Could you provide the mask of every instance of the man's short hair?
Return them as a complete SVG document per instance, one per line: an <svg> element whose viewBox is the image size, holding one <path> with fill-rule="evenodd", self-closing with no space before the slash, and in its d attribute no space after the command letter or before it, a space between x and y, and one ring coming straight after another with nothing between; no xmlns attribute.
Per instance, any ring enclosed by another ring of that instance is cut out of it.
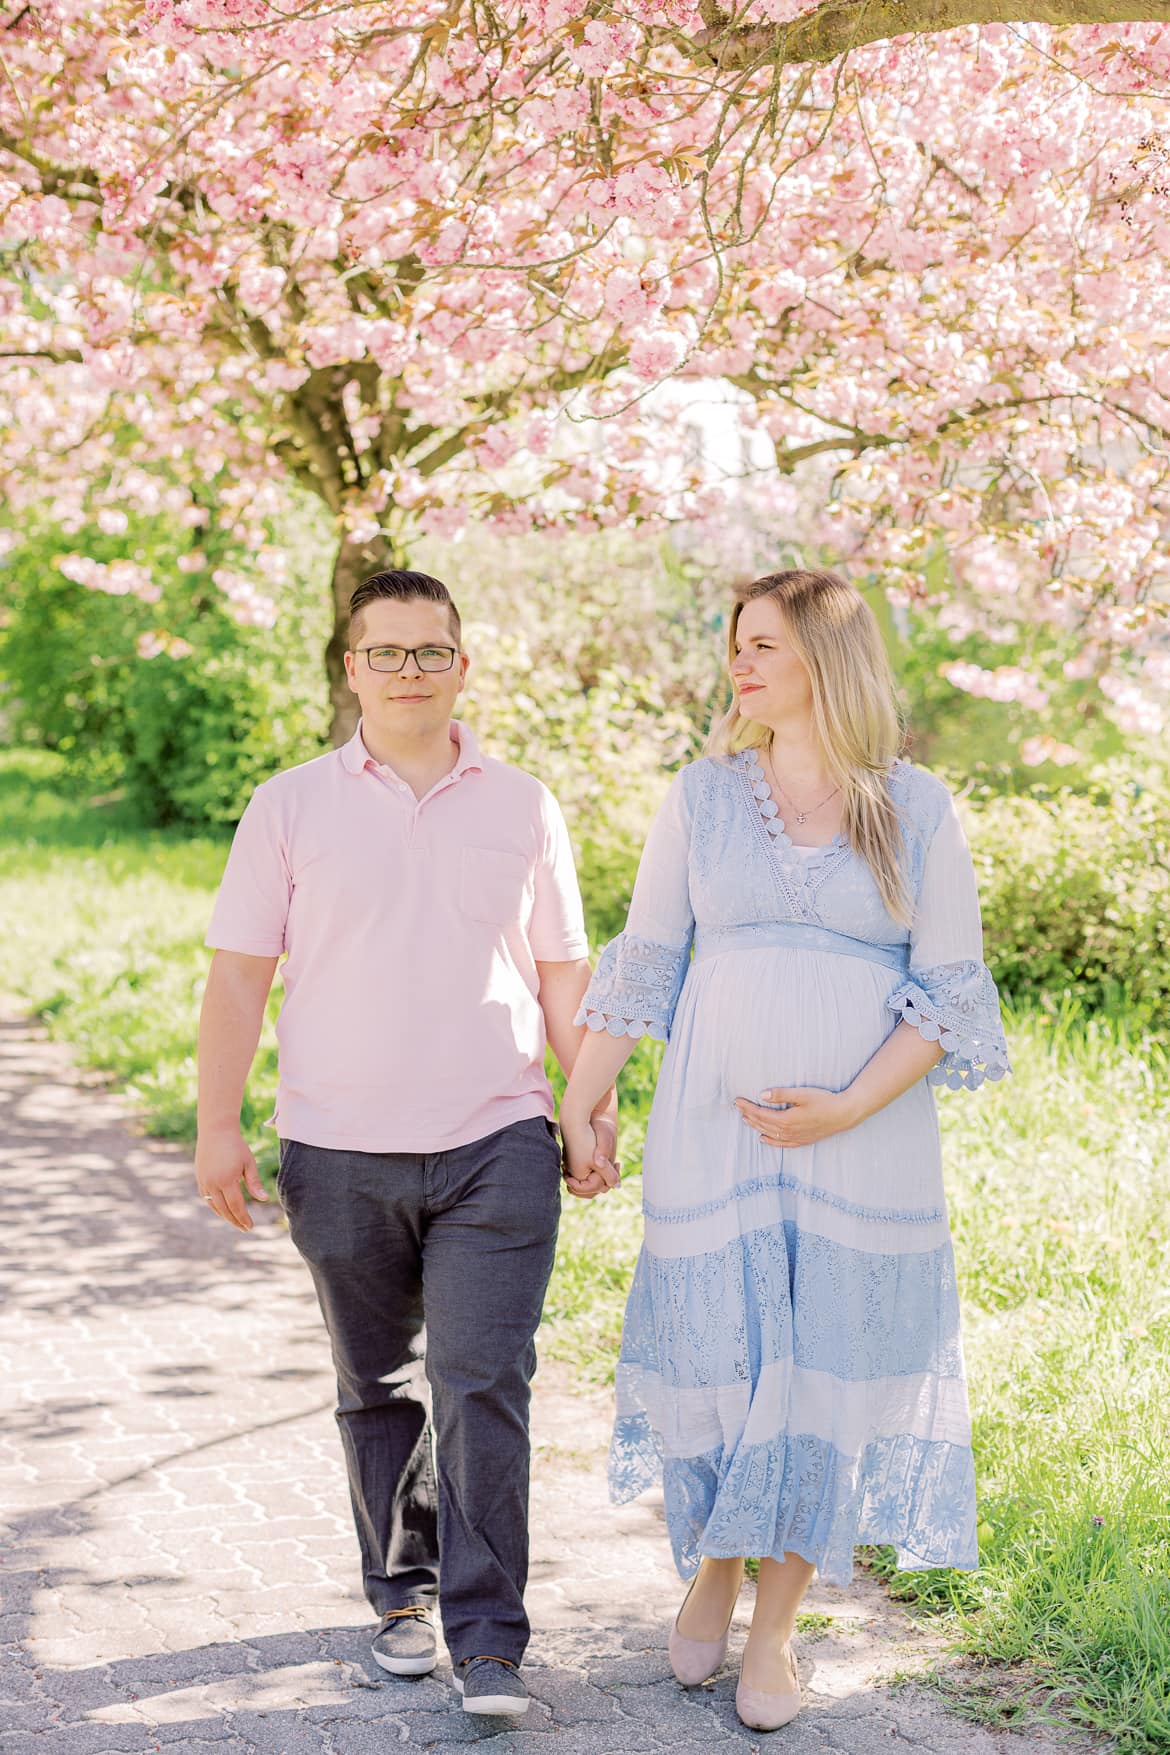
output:
<svg viewBox="0 0 1170 1755"><path fill-rule="evenodd" d="M445 605L457 644L461 642L461 618L447 587L439 580L424 573L406 570L388 570L371 575L356 587L350 598L348 638L352 649L355 633L355 625L367 604L377 600L404 602L423 600Z"/></svg>

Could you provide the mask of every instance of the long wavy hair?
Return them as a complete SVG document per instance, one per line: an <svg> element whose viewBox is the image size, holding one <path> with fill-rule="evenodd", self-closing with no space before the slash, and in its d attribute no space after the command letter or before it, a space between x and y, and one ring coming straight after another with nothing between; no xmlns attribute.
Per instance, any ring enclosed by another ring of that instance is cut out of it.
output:
<svg viewBox="0 0 1170 1755"><path fill-rule="evenodd" d="M794 569L764 576L741 588L736 595L728 632L728 664L735 657L738 620L746 603L769 597L780 611L788 638L811 678L813 724L830 775L843 794L842 828L853 848L869 864L887 911L897 921L909 925L913 911L901 864L901 825L885 779L904 746L904 732L897 705L894 679L876 618L859 590L835 572ZM713 726L706 745L708 754L725 757L745 748L772 749L772 730L742 714L736 700Z"/></svg>

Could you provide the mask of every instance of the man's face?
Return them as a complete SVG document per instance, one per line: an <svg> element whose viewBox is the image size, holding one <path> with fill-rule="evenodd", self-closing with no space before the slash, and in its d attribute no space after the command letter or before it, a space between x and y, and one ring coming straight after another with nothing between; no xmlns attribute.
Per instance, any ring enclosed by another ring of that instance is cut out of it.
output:
<svg viewBox="0 0 1170 1755"><path fill-rule="evenodd" d="M458 644L445 606L419 599L403 602L378 599L366 605L355 621L352 638L355 649L345 652L345 667L351 691L357 694L364 719L392 735L416 736L434 732L449 722L468 670L468 657L457 650L449 671L423 671L415 655L407 657L402 671L383 672L371 668L368 647L452 647Z"/></svg>

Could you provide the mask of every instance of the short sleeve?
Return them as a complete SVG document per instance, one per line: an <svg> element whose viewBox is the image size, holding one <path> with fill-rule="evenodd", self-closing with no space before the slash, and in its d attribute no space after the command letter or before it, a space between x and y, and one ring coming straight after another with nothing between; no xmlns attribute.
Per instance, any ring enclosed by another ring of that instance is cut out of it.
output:
<svg viewBox="0 0 1170 1755"><path fill-rule="evenodd" d="M205 940L209 947L258 956L278 956L285 950L285 931L292 891L291 873L274 802L266 786L260 786L252 796L237 827Z"/></svg>
<svg viewBox="0 0 1170 1755"><path fill-rule="evenodd" d="M580 891L569 833L560 807L551 793L545 790L543 848L534 873L534 898L529 933L530 947L537 961L567 961L587 957L589 950Z"/></svg>
<svg viewBox="0 0 1170 1755"><path fill-rule="evenodd" d="M931 1084L975 1089L986 1079L999 1079L1011 1070L994 979L983 960L982 929L974 866L953 798L948 798L947 807L927 850L910 942L911 959L908 977L891 993L887 1005L928 1040L940 1042L945 1055L927 1075Z"/></svg>
<svg viewBox="0 0 1170 1755"><path fill-rule="evenodd" d="M666 1041L689 965L694 926L689 884L691 814L683 771L676 777L651 827L640 862L624 932L605 946L575 1021L595 1031Z"/></svg>

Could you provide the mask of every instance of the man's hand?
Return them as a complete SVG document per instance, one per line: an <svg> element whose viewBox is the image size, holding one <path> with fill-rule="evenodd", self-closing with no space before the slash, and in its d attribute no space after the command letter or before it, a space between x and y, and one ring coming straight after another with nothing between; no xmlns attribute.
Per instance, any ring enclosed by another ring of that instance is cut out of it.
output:
<svg viewBox="0 0 1170 1755"><path fill-rule="evenodd" d="M610 1168L620 1171L620 1164L616 1158L618 1131L616 1099L607 1098L590 1117L595 1143L595 1154L594 1163L597 1168Z"/></svg>
<svg viewBox="0 0 1170 1755"><path fill-rule="evenodd" d="M564 1153L565 1169L564 1176L566 1189L577 1198L590 1199L620 1185L620 1163L615 1157L617 1134L616 1120L610 1105L604 1110L592 1116L587 1123L577 1124L563 1114L560 1122Z"/></svg>
<svg viewBox="0 0 1170 1755"><path fill-rule="evenodd" d="M238 1129L225 1128L221 1131L201 1131L198 1136L195 1154L196 1183L200 1195L217 1215L243 1232L254 1228L241 1188L241 1179L254 1199L266 1202L269 1198L261 1183L255 1159Z"/></svg>

